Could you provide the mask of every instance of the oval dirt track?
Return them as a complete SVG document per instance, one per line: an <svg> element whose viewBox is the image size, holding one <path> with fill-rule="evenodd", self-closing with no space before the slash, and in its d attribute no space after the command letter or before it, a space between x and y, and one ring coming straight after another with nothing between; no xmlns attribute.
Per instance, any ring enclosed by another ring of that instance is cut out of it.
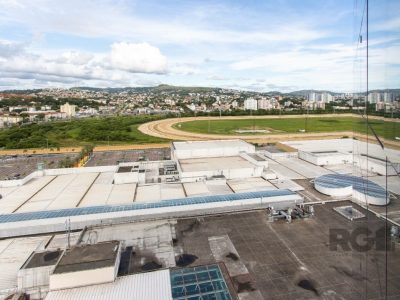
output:
<svg viewBox="0 0 400 300"><path fill-rule="evenodd" d="M309 133L299 133L277 134L273 133L269 134L245 135L230 135L210 134L196 133L179 130L173 127L175 124L185 122L203 120L226 120L249 119L253 118L255 119L304 118L306 115L284 115L282 116L234 116L212 117L195 117L175 118L159 120L141 124L138 129L143 133L152 136L174 140L201 140L224 139L241 139L255 143L269 143L289 140L320 139L325 139L342 138L343 136L354 137L364 141L368 136L350 131L331 132ZM350 117L360 118L360 115L350 114L325 114L323 115L309 115L308 118ZM385 140L385 145L394 148L400 148L400 142ZM369 116L369 119L386 120L383 117ZM375 139L370 137L369 142L376 143ZM400 120L390 120L397 122Z"/></svg>

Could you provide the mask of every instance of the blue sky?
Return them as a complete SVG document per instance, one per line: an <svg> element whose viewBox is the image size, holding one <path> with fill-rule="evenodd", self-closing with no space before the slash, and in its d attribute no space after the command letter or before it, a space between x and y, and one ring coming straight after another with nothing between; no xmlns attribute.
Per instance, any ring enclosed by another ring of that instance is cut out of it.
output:
<svg viewBox="0 0 400 300"><path fill-rule="evenodd" d="M0 89L85 86L109 87L157 85L163 83L178 85L213 86L260 91L278 90L285 92L301 89L325 89L344 92L359 91L365 86L365 42L357 47L356 38L360 29L360 22L365 0L301 0L254 1L250 0L224 1L127 1L123 0L101 1L0 0ZM370 88L400 88L400 2L395 0L370 0ZM365 34L365 25L360 31Z"/></svg>

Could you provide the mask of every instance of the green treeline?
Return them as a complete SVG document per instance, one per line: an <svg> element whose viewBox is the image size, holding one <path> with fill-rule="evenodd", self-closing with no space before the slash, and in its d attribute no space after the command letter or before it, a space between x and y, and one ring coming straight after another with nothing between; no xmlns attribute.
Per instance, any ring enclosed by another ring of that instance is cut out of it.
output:
<svg viewBox="0 0 400 300"><path fill-rule="evenodd" d="M140 124L162 118L161 116L149 116L123 116L103 117L80 119L74 119L70 121L62 121L22 125L4 129L0 131L0 147L7 149L42 148L51 148L75 146L81 146L89 144L97 145L102 144L134 143L138 144L147 143L162 142L166 140L149 136L143 134L137 129Z"/></svg>

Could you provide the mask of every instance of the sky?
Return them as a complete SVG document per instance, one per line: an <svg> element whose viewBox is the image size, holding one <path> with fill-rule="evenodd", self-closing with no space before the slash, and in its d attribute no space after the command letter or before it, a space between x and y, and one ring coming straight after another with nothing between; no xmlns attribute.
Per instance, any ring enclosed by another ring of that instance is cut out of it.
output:
<svg viewBox="0 0 400 300"><path fill-rule="evenodd" d="M365 10L365 0L265 0L199 1L133 0L70 0L66 1L46 0L0 0L0 90L17 89L84 86L101 87L151 86L162 84L221 87L263 92L268 91L288 92L303 89L321 89L342 92L362 91L366 85L365 58L366 46L366 22L361 20ZM369 0L369 89L400 88L400 0ZM363 42L359 43L359 33L363 34Z"/></svg>

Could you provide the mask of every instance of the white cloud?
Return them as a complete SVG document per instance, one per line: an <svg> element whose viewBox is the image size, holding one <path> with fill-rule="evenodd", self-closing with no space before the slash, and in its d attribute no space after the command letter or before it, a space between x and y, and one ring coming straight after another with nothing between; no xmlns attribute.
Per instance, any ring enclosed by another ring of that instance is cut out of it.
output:
<svg viewBox="0 0 400 300"><path fill-rule="evenodd" d="M395 17L384 21L377 24L373 24L370 26L370 30L375 32L378 31L390 31L397 32L397 34L400 27L400 17Z"/></svg>
<svg viewBox="0 0 400 300"><path fill-rule="evenodd" d="M140 85L144 82L157 82L153 79L139 78L135 73L144 73L155 76L158 76L167 72L167 61L166 57L162 55L159 49L146 43L135 44L123 42L111 45L111 50L107 53L90 53L73 50L74 51L64 51L60 53L52 51L33 51L20 44L14 43L7 41L0 41L0 78L4 79L3 82L11 83L13 79L27 82L30 86L35 85L42 85L46 86L52 83L56 85L80 85L86 81L89 85L99 83L109 86L115 86Z"/></svg>
<svg viewBox="0 0 400 300"><path fill-rule="evenodd" d="M313 69L314 70L324 70L329 71L330 68L334 68L339 63L352 64L354 49L351 47L343 45L328 45L320 48L315 47L311 48L294 50L251 57L233 63L231 67L236 70L264 68L268 71L281 72L295 72Z"/></svg>
<svg viewBox="0 0 400 300"><path fill-rule="evenodd" d="M86 53L78 51L69 51L65 52L62 52L60 56L54 59L54 61L56 61L60 63L65 63L75 65L84 65L90 62L94 57L94 55L89 53Z"/></svg>
<svg viewBox="0 0 400 300"><path fill-rule="evenodd" d="M22 43L12 42L13 41L0 40L0 59L3 58L9 58L18 55L24 51L24 46Z"/></svg>
<svg viewBox="0 0 400 300"><path fill-rule="evenodd" d="M191 63L181 63L177 62L173 64L172 64L170 68L170 70L171 74L180 75L196 75L200 73L200 70L197 64Z"/></svg>
<svg viewBox="0 0 400 300"><path fill-rule="evenodd" d="M49 0L23 1L14 0L12 5L5 3L1 5L3 10L0 14L0 23L22 25L27 27L34 32L47 33L61 33L93 38L106 37L116 40L144 40L154 43L174 43L184 45L195 43L231 43L235 44L250 43L259 45L268 42L277 42L286 41L291 42L308 41L324 37L326 33L316 29L299 20L292 20L290 25L284 22L277 24L271 22L248 29L216 28L205 21L197 22L189 16L195 17L197 12L190 10L181 12L186 18L178 18L173 16L169 19L164 19L155 14L146 18L133 12L123 1L116 4L111 1L91 1L75 0L54 2ZM239 13L232 8L228 6L219 9L226 12L222 18L234 20L238 18L232 12ZM246 20L245 15L240 17ZM207 14L212 14L208 9Z"/></svg>
<svg viewBox="0 0 400 300"><path fill-rule="evenodd" d="M193 85L222 85L249 89L266 90L274 89L291 90L294 84L300 88L320 88L348 90L354 85L354 47L351 43L352 29L347 27L345 20L353 12L352 5L344 4L336 6L326 14L323 8L302 15L293 9L292 4L282 1L272 2L266 6L274 10L255 10L253 6L233 3L184 2L177 4L150 1L106 0L101 1L81 0L58 1L44 0L0 0L0 25L16 29L15 39L30 36L24 45L0 40L0 78L30 80L35 84L46 82L57 84L101 84L110 86L127 85L144 85L156 82ZM370 40L371 70L376 70L370 77L371 83L376 82L398 85L398 67L393 66L400 56L395 56L396 49L387 48L386 55L382 55L383 50L373 51L378 48L399 42L395 32L384 36L374 35L375 41ZM398 28L399 17L390 15L371 26L371 30L383 30L391 32ZM58 50L60 37L63 45L75 49L97 49L92 53L67 49ZM110 52L104 46L105 42L111 44ZM389 12L398 11L392 8Z"/></svg>
<svg viewBox="0 0 400 300"><path fill-rule="evenodd" d="M162 55L159 49L146 43L141 43L137 44L121 42L122 43L115 43L111 46L110 63L113 68L123 70L134 73L151 73L162 74L167 72L167 61L166 57Z"/></svg>

